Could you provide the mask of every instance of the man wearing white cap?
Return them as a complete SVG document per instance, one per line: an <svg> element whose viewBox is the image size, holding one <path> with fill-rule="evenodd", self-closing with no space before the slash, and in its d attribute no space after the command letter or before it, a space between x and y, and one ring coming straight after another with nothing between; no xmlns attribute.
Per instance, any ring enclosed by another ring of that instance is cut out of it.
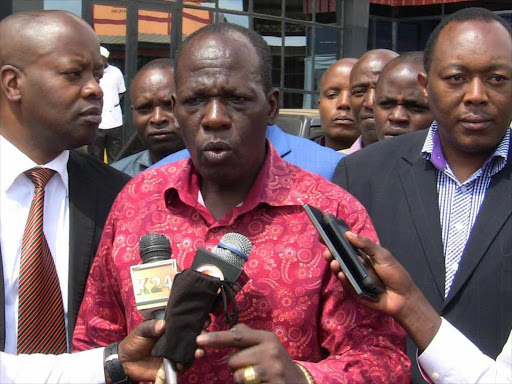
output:
<svg viewBox="0 0 512 384"><path fill-rule="evenodd" d="M101 46L100 50L104 66L104 74L100 81L100 85L103 91L103 102L102 119L94 144L88 146L88 152L103 161L104 159L104 152L106 149L107 155L107 159L109 164L114 161L122 147L122 142L121 138L123 121L122 112L120 105L120 101L126 89L122 72L115 66L108 64L108 60L110 53L105 47Z"/></svg>

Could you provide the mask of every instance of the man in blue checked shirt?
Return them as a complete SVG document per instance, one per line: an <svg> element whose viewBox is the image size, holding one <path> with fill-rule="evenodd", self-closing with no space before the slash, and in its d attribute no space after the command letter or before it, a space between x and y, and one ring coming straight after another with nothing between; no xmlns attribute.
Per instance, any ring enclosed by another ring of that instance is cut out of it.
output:
<svg viewBox="0 0 512 384"><path fill-rule="evenodd" d="M459 330L486 355L495 360L509 335L512 324L512 307L509 302L512 292L512 166L510 162L510 123L512 119L512 32L506 21L491 12L480 8L467 8L446 17L433 32L426 46L424 60L426 75L419 75L420 85L428 99L435 120L429 130L409 133L374 145L342 160L336 170L334 180L360 200L369 212L382 243L406 269L436 311ZM457 340L444 321L438 324L442 345L452 346ZM423 352L409 343L409 356L415 360L417 351L422 359ZM447 369L433 356L428 366ZM413 382L424 382L418 370L413 375ZM444 372L435 372L437 376L442 377Z"/></svg>

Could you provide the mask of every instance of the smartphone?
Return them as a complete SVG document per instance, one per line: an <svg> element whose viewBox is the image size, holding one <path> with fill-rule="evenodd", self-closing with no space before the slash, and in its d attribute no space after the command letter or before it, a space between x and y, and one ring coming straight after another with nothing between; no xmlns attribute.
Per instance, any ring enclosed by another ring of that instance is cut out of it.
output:
<svg viewBox="0 0 512 384"><path fill-rule="evenodd" d="M357 251L346 238L344 234L349 228L342 220L330 214L325 215L319 210L307 204L303 204L305 211L322 238L332 255L339 263L343 272L359 296L374 301L378 301L381 290L375 283L364 266Z"/></svg>

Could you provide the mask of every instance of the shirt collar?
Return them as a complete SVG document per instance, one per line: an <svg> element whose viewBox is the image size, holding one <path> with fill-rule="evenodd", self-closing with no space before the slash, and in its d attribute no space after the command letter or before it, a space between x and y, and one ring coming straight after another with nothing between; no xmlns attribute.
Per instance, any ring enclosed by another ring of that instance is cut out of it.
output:
<svg viewBox="0 0 512 384"><path fill-rule="evenodd" d="M26 171L39 165L37 164L6 139L0 135L0 164L9 164L9 166L3 166L0 177L0 190L4 193L12 186L16 179L22 175ZM67 164L69 157L69 150L64 151L48 163L39 166L55 170L58 174L66 190L66 196L69 193Z"/></svg>
<svg viewBox="0 0 512 384"><path fill-rule="evenodd" d="M271 143L267 139L267 154L263 165L253 185L243 203L235 208L223 218L219 220L219 224L228 225L238 216L253 209L258 205L263 203L274 206L293 205L298 205L302 203L294 199L289 192L291 188L290 165L281 158ZM205 219L209 217L213 223L210 212L198 201L199 191L199 175L190 158L189 159L174 163L168 165L177 168L176 178L169 181L165 189L165 198L168 205L173 205L173 199L177 198L186 204L195 208L202 214Z"/></svg>
<svg viewBox="0 0 512 384"><path fill-rule="evenodd" d="M136 161L140 166L141 170L144 170L148 168L152 165L153 165L150 158L149 150L145 150L138 158Z"/></svg>
<svg viewBox="0 0 512 384"><path fill-rule="evenodd" d="M447 162L443 152L442 145L439 134L439 125L435 120L430 127L421 152L422 157L431 161L436 168L441 171L447 168ZM505 165L507 163L510 143L510 129L507 129L505 136L503 137L495 151L483 165L481 170L495 159L497 160L493 164L493 170L491 174L493 175L501 170Z"/></svg>
<svg viewBox="0 0 512 384"><path fill-rule="evenodd" d="M347 154L351 154L363 148L362 136L361 134L346 152Z"/></svg>

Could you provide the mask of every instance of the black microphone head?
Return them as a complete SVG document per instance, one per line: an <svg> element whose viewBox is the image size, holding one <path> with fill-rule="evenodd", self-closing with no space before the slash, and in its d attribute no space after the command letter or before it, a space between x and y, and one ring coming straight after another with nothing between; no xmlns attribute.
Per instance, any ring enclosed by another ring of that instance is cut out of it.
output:
<svg viewBox="0 0 512 384"><path fill-rule="evenodd" d="M213 248L212 253L216 255L219 258L236 267L241 268L247 260L252 248L252 243L248 238L241 234L232 232L233 233L226 233L221 239L218 245Z"/></svg>
<svg viewBox="0 0 512 384"><path fill-rule="evenodd" d="M144 264L154 262L165 260L169 259L172 253L169 240L166 235L155 233L150 233L145 235L140 238L139 243L140 256Z"/></svg>

